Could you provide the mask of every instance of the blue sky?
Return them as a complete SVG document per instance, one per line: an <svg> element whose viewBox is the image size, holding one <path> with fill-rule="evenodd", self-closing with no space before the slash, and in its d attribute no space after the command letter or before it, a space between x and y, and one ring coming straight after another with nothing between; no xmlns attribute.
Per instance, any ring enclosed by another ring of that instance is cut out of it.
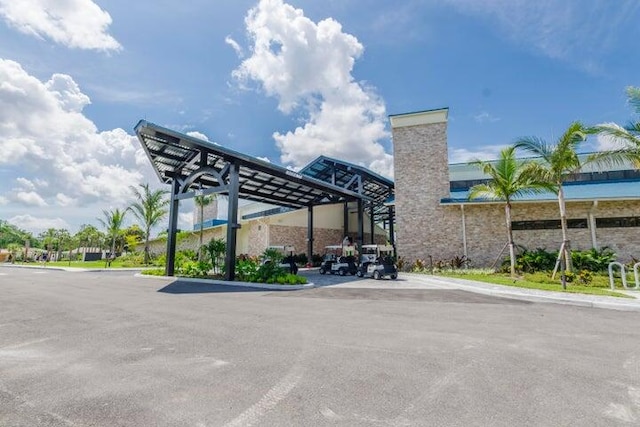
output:
<svg viewBox="0 0 640 427"><path fill-rule="evenodd" d="M147 181L159 185L134 136L132 128L141 118L185 132L193 132L225 146L296 169L322 153L369 167L385 175L394 174L388 115L449 106L449 157L452 162L491 157L519 136L534 135L553 140L575 119L589 124L626 121L633 115L625 99L625 86L640 86L640 55L635 54L640 36L640 3L636 0L409 0L398 2L375 0L252 0L127 2L103 0L0 0L0 217L34 232L51 227L75 230L83 223L95 224L103 209L123 207L131 200L128 186ZM188 228L193 207L187 203L181 207L181 227ZM593 138L584 148L588 151L606 147L608 141Z"/></svg>

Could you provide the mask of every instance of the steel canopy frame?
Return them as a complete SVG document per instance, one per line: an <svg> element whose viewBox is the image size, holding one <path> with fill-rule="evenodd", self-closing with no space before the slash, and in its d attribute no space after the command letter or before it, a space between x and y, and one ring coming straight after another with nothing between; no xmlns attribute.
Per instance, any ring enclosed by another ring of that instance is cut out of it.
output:
<svg viewBox="0 0 640 427"><path fill-rule="evenodd" d="M301 174L347 189L352 189L365 197L366 208L371 218L371 243L374 243L374 223L389 223L390 242L395 245L394 226L395 210L387 204L388 198L394 198L395 186L393 181L358 165L325 156L320 156L300 171ZM362 221L362 212L365 207L358 205L358 220ZM363 244L362 237L363 232L359 226L358 233L359 244Z"/></svg>
<svg viewBox="0 0 640 427"><path fill-rule="evenodd" d="M199 194L223 193L228 195L229 201L227 224L227 246L225 280L235 280L236 233L240 226L237 216L239 198L297 209L308 207L309 213L308 247L312 251L313 233L313 220L312 209L314 205L341 203L357 200L371 202L370 198L354 190L325 182L229 149L214 143L186 135L142 120L133 128L160 181L172 185L168 230L166 275L174 276L174 267L179 200L191 198Z"/></svg>

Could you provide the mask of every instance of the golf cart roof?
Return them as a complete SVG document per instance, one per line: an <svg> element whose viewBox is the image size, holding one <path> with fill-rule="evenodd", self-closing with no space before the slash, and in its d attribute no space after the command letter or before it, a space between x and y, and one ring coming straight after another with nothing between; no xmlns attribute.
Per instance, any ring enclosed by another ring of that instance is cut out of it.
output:
<svg viewBox="0 0 640 427"><path fill-rule="evenodd" d="M293 252L295 251L295 247L294 246L286 245L271 245L267 248L271 249L275 249L280 250L287 252Z"/></svg>
<svg viewBox="0 0 640 427"><path fill-rule="evenodd" d="M362 245L363 250L364 248L369 249L377 249L379 245L371 244L365 244L367 245Z"/></svg>
<svg viewBox="0 0 640 427"><path fill-rule="evenodd" d="M324 249L342 249L343 246L341 245L329 245L324 247L326 248Z"/></svg>

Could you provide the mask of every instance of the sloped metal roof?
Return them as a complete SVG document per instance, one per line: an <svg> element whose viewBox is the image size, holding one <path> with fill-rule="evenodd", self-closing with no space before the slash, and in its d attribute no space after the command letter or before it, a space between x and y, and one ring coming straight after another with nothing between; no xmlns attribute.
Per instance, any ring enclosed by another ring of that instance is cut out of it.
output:
<svg viewBox="0 0 640 427"><path fill-rule="evenodd" d="M303 175L308 176L327 183L358 192L370 200L370 205L373 204L376 221L380 221L387 218L388 214L388 208L385 204L385 201L394 194L395 185L393 181L378 174L364 167L341 160L324 156L320 156L302 169L300 172Z"/></svg>
<svg viewBox="0 0 640 427"><path fill-rule="evenodd" d="M173 178L187 179L191 175L187 191L206 190L224 185L213 175L224 176L228 163L237 163L239 167L239 196L243 199L261 202L298 209L306 206L360 199L368 200L368 195L321 180L309 175L298 173L277 165L231 150L220 145L171 130L149 122L142 120L135 126L135 132L159 179L165 183L170 183ZM197 173L205 164L211 173Z"/></svg>

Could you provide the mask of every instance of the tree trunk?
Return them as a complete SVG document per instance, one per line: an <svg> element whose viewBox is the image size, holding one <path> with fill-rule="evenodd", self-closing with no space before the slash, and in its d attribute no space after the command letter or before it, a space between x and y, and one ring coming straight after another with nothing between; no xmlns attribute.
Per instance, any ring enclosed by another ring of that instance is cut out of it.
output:
<svg viewBox="0 0 640 427"><path fill-rule="evenodd" d="M515 250L513 236L511 220L511 206L508 200L505 206L505 212L506 222L508 234L509 252L510 260L510 269L511 277L514 278L516 277L515 263L516 261L515 254Z"/></svg>
<svg viewBox="0 0 640 427"><path fill-rule="evenodd" d="M561 225L563 241L563 252L562 256L564 257L566 265L566 270L572 273L573 267L571 257L570 241L568 237L568 232L566 210L563 188L559 184L558 198L560 213Z"/></svg>
<svg viewBox="0 0 640 427"><path fill-rule="evenodd" d="M149 249L149 242L150 228L147 228L145 236L144 258L144 260L145 265L148 265L150 260Z"/></svg>
<svg viewBox="0 0 640 427"><path fill-rule="evenodd" d="M200 231L199 242L198 257L198 261L202 261L203 256L202 258L203 234L203 219L204 203L200 203Z"/></svg>

